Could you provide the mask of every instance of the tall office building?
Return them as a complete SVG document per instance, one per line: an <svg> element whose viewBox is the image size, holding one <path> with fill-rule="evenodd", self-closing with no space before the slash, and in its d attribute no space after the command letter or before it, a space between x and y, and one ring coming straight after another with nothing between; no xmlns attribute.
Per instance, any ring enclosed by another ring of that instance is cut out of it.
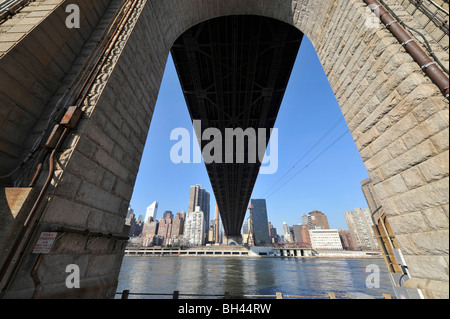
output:
<svg viewBox="0 0 450 319"><path fill-rule="evenodd" d="M374 233L372 227L373 223L370 212L368 208L363 209L359 208L356 208L352 211L348 211L344 213L347 223L350 235L354 244L356 249L371 250L375 250L379 249L379 247Z"/></svg>
<svg viewBox="0 0 450 319"><path fill-rule="evenodd" d="M205 220L205 236L209 228L210 214L210 194L202 187L198 185L190 186L190 195L189 199L188 212L195 212L197 207L199 207L199 211L203 212Z"/></svg>
<svg viewBox="0 0 450 319"><path fill-rule="evenodd" d="M131 215L129 214L134 214L134 209L131 208L131 205L128 209L126 218L127 218Z"/></svg>
<svg viewBox="0 0 450 319"><path fill-rule="evenodd" d="M218 232L219 238L219 242L218 242L219 244L223 243L223 238L224 234L222 222L223 221L219 220Z"/></svg>
<svg viewBox="0 0 450 319"><path fill-rule="evenodd" d="M308 246L311 245L309 230L309 225L293 225L292 228L293 229L294 237L295 242L303 243Z"/></svg>
<svg viewBox="0 0 450 319"><path fill-rule="evenodd" d="M195 211L197 206L199 206L201 211L208 217L207 219L209 222L210 206L210 194L202 187L198 185L195 185L190 187L190 195L189 199L188 212L193 212Z"/></svg>
<svg viewBox="0 0 450 319"><path fill-rule="evenodd" d="M304 213L304 215L303 213L301 219L302 221L302 225L309 225L309 220L308 215Z"/></svg>
<svg viewBox="0 0 450 319"><path fill-rule="evenodd" d="M248 234L249 230L248 219L246 220L245 221L242 228L242 233L244 234Z"/></svg>
<svg viewBox="0 0 450 319"><path fill-rule="evenodd" d="M149 206L147 208L144 222L149 222L149 219L151 216L152 220L156 220L156 216L158 207L158 202L156 201Z"/></svg>
<svg viewBox="0 0 450 319"><path fill-rule="evenodd" d="M185 212L181 213L177 212L175 216L172 221L172 229L170 237L170 240L167 242L173 245L179 245L184 241L182 241L184 229L185 216Z"/></svg>
<svg viewBox="0 0 450 319"><path fill-rule="evenodd" d="M283 222L282 226L284 241L287 242L292 242L291 234L290 232L290 228L286 222Z"/></svg>
<svg viewBox="0 0 450 319"><path fill-rule="evenodd" d="M301 225L293 225L292 227L294 235L294 242L299 242L303 241L300 239L302 238L301 233Z"/></svg>
<svg viewBox="0 0 450 319"><path fill-rule="evenodd" d="M142 234L145 237L152 236L156 236L158 231L159 222L157 220L153 221L144 223Z"/></svg>
<svg viewBox="0 0 450 319"><path fill-rule="evenodd" d="M327 218L325 214L319 211L315 210L314 210L308 214L308 218L309 226L310 229L330 229Z"/></svg>
<svg viewBox="0 0 450 319"><path fill-rule="evenodd" d="M218 204L216 203L215 213L214 228L214 240L215 244L219 244L220 242L220 235L219 222L219 218L220 212L219 214Z"/></svg>
<svg viewBox="0 0 450 319"><path fill-rule="evenodd" d="M171 236L172 229L173 223L172 225L173 220L169 217L165 217L167 218L161 218L159 219L159 223L157 235L159 237L162 239L162 245L166 245L168 244L168 240Z"/></svg>
<svg viewBox="0 0 450 319"><path fill-rule="evenodd" d="M184 228L184 224L185 218L184 213L176 213L176 215L173 219L172 233L171 234L172 236L176 236L177 237L183 234Z"/></svg>
<svg viewBox="0 0 450 319"><path fill-rule="evenodd" d="M271 241L271 243L276 243L277 241L277 231L275 227L274 228L271 222L269 222L268 225L269 232L269 236Z"/></svg>
<svg viewBox="0 0 450 319"><path fill-rule="evenodd" d="M253 225L252 223L254 234L254 239L255 245L263 245L272 244L269 236L267 210L265 199L252 199L251 204L253 207L252 213Z"/></svg>

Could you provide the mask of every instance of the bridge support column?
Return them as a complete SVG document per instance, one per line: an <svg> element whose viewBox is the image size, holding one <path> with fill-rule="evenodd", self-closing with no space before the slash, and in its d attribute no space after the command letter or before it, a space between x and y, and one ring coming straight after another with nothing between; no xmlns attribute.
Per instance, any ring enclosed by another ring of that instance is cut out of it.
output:
<svg viewBox="0 0 450 319"><path fill-rule="evenodd" d="M223 243L224 243L228 245L241 245L242 243L242 236L228 236L224 235L223 238Z"/></svg>

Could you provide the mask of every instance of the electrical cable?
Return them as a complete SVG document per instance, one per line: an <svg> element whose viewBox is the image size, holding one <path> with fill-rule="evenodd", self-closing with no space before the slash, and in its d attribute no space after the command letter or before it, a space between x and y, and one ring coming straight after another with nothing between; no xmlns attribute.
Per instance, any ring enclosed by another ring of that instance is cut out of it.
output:
<svg viewBox="0 0 450 319"><path fill-rule="evenodd" d="M287 174L293 170L299 162L300 162L314 149L333 131L338 125L344 122L342 117L339 117L338 119L314 144L305 152L302 155L292 166L289 170L285 172L279 180L274 184L263 194L262 198L264 198L266 194L267 194L277 185L283 180L283 178L287 176Z"/></svg>
<svg viewBox="0 0 450 319"><path fill-rule="evenodd" d="M404 27L418 34L423 40L423 41L424 42L420 41L426 48L429 55L430 54L436 62L446 74L449 74L449 71L436 56L429 43L425 36L420 32L407 24L397 15L395 13L386 3L384 0L379 0L381 4L385 7L397 22Z"/></svg>
<svg viewBox="0 0 450 319"><path fill-rule="evenodd" d="M305 169L307 168L315 161L334 145L347 134L350 132L347 130L340 135L330 144L317 155L311 160L302 168L297 172L293 175L285 182L279 187L274 191L267 196L266 199L273 195L275 193L280 189L283 187L296 176Z"/></svg>

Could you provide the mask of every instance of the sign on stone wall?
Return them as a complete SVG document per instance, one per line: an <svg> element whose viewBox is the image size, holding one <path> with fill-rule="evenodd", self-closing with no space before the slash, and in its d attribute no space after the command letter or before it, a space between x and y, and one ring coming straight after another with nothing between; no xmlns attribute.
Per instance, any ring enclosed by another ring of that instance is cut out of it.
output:
<svg viewBox="0 0 450 319"><path fill-rule="evenodd" d="M34 248L32 253L37 254L48 254L50 251L56 238L57 234L56 232L42 232Z"/></svg>

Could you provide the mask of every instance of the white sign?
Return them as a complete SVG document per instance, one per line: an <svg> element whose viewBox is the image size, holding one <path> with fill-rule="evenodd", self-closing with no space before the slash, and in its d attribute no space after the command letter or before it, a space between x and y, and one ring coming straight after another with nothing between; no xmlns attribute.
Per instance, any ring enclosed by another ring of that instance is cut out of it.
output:
<svg viewBox="0 0 450 319"><path fill-rule="evenodd" d="M56 238L57 234L56 232L42 232L34 248L32 253L37 254L48 254L50 251L52 247L53 243Z"/></svg>

